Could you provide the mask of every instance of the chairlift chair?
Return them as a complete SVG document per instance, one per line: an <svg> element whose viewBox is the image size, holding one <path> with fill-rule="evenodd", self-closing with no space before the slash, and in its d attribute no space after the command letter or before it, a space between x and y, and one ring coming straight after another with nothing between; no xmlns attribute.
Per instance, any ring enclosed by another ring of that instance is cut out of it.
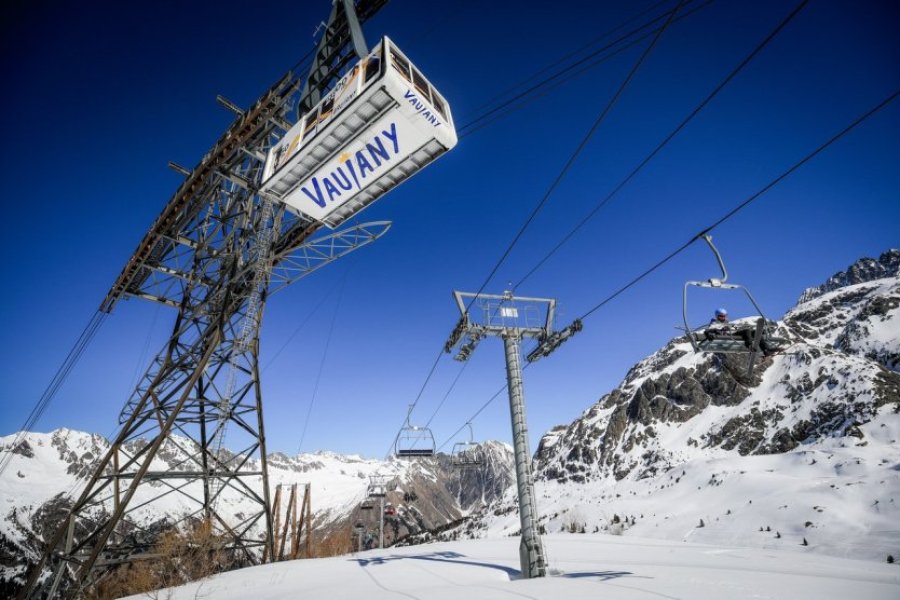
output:
<svg viewBox="0 0 900 600"><path fill-rule="evenodd" d="M436 448L435 439L432 432L428 427L416 426L411 425L407 419L406 425L399 431L395 444L395 456L399 458L407 458L430 457L434 456Z"/></svg>
<svg viewBox="0 0 900 600"><path fill-rule="evenodd" d="M469 429L469 440L455 443L451 453L451 466L458 468L469 468L479 466L482 462L480 447L474 440L473 430L470 422L466 423Z"/></svg>
<svg viewBox="0 0 900 600"><path fill-rule="evenodd" d="M726 354L745 354L750 356L748 374L752 373L756 358L761 352L760 345L763 340L775 345L789 344L789 340L774 337L774 324L766 319L760 307L748 289L744 286L727 282L728 274L721 256L708 234L702 236L715 256L722 273L722 278L711 278L705 281L686 281L683 290L683 312L684 330L695 352ZM753 306L757 316L748 347L747 340L742 332L747 327L737 328L733 326L716 330L707 325L693 329L688 322L688 291L692 287L716 290L742 292Z"/></svg>

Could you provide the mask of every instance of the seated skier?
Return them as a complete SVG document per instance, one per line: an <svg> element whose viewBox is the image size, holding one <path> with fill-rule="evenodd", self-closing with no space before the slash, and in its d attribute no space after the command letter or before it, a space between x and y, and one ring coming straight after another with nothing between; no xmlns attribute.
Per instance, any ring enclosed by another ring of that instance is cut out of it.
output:
<svg viewBox="0 0 900 600"><path fill-rule="evenodd" d="M735 337L743 341L748 350L752 350L753 342L755 334L755 329L753 325L733 326L728 319L728 311L724 308L717 308L713 317L704 333L704 337L710 341L714 340L717 336L730 336ZM771 344L768 338L764 334L759 342L759 348L764 356L769 356L778 352L779 348L775 345Z"/></svg>

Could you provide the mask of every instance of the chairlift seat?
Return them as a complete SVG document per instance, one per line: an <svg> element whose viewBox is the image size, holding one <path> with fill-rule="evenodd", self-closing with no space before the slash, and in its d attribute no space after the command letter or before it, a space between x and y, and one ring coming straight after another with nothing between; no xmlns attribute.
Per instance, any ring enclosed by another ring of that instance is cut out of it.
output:
<svg viewBox="0 0 900 600"><path fill-rule="evenodd" d="M702 339L698 341L698 346L702 352L719 353L749 353L750 349L745 344L742 338L730 335L718 335L712 339Z"/></svg>
<svg viewBox="0 0 900 600"><path fill-rule="evenodd" d="M395 454L399 457L429 457L434 456L434 448L409 448L407 449L398 449Z"/></svg>
<svg viewBox="0 0 900 600"><path fill-rule="evenodd" d="M436 446L434 436L432 432L428 427L414 426L408 424L400 430L395 443L395 456L399 458L410 458L433 457L436 450Z"/></svg>
<svg viewBox="0 0 900 600"><path fill-rule="evenodd" d="M382 487L375 487L368 490L367 495L370 498L382 498L386 497L386 490Z"/></svg>
<svg viewBox="0 0 900 600"><path fill-rule="evenodd" d="M478 446L474 441L468 442L459 442L454 445L451 455L451 467L466 468L479 466L482 462Z"/></svg>

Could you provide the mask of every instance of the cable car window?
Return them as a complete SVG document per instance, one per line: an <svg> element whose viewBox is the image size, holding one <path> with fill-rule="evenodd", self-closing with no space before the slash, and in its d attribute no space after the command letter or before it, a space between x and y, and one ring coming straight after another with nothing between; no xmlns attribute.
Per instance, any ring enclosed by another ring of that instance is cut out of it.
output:
<svg viewBox="0 0 900 600"><path fill-rule="evenodd" d="M391 51L391 62L396 69L408 80L411 80L410 73L410 66L408 62L401 56L392 50Z"/></svg>
<svg viewBox="0 0 900 600"><path fill-rule="evenodd" d="M446 119L447 117L444 106L443 102L437 94L432 94L432 103L437 111L442 116Z"/></svg>
<svg viewBox="0 0 900 600"><path fill-rule="evenodd" d="M322 117L322 119L327 118L330 114L333 108L334 104L334 98L332 97L327 100L323 102L320 109Z"/></svg>
<svg viewBox="0 0 900 600"><path fill-rule="evenodd" d="M369 59L366 65L365 76L365 83L369 82L372 78L378 75L380 71L381 61L379 56L373 54Z"/></svg>
<svg viewBox="0 0 900 600"><path fill-rule="evenodd" d="M316 125L318 119L317 115L317 111L314 111L307 117L305 126L304 133L306 133Z"/></svg>
<svg viewBox="0 0 900 600"><path fill-rule="evenodd" d="M430 101L430 98L428 88L428 83L420 73L415 69L413 69L413 79L416 89L422 93L424 97Z"/></svg>

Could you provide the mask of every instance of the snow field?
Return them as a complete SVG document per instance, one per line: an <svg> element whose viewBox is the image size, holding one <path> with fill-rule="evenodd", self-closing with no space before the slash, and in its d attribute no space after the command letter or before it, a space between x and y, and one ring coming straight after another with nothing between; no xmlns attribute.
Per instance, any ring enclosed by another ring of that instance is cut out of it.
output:
<svg viewBox="0 0 900 600"><path fill-rule="evenodd" d="M518 578L518 538L499 538L439 543L404 548L369 551L350 556L285 562L225 573L203 581L160 592L159 597L174 600L194 600L198 598L271 600L297 597L339 599L481 600L514 597L536 600L574 600L604 598L610 600L656 600L660 598L692 600L749 599L821 600L825 598L892 599L900 598L900 567L872 562L830 558L789 551L780 552L593 534L577 536L556 534L545 536L544 542L551 559L551 576L526 581Z"/></svg>

